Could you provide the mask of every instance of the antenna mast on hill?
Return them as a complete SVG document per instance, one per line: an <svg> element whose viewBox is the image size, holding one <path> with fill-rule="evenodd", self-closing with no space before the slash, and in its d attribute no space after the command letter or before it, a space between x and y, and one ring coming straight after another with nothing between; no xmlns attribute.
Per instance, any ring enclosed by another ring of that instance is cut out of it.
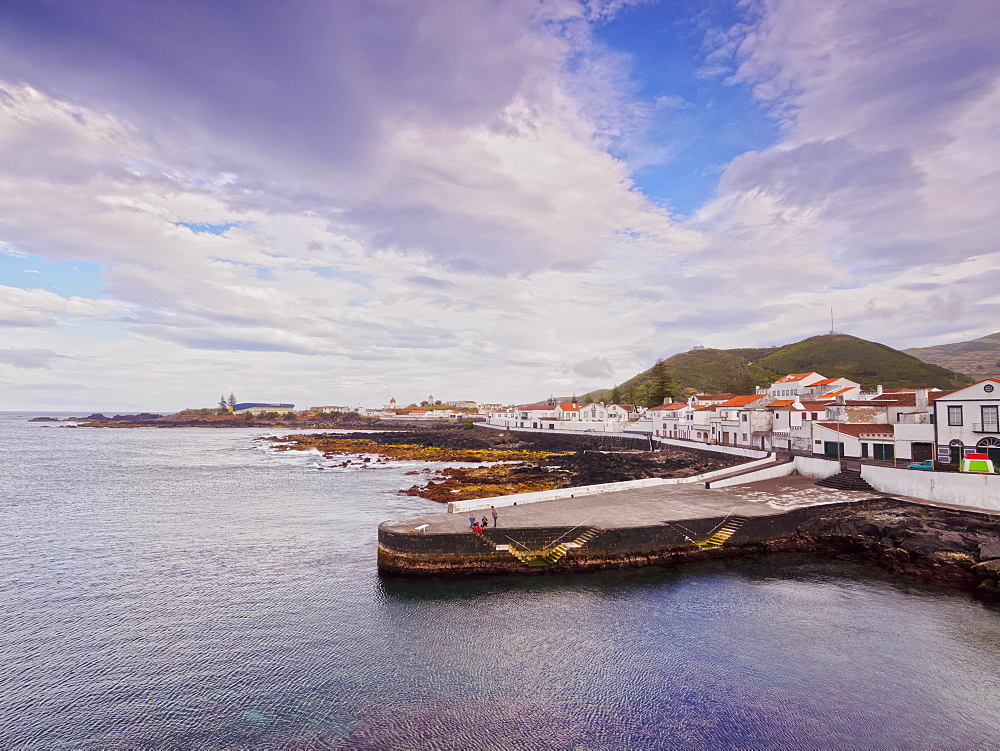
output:
<svg viewBox="0 0 1000 751"><path fill-rule="evenodd" d="M837 333L835 329L834 320L834 311L833 307L830 308L831 318L831 328L829 332L830 335L834 335Z"/></svg>

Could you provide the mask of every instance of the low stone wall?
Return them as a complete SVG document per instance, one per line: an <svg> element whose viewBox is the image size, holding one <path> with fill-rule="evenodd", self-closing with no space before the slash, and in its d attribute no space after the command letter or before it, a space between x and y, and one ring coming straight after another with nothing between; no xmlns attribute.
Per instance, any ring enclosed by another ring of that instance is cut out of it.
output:
<svg viewBox="0 0 1000 751"><path fill-rule="evenodd" d="M448 513L462 513L473 510L487 509L493 506L504 507L614 492L636 488L704 482L714 477L732 473L735 467L728 467L682 478L654 478L563 488L552 490L448 502ZM771 462L774 455L736 467L737 468L750 468ZM742 480L739 482L748 482L752 480Z"/></svg>
<svg viewBox="0 0 1000 751"><path fill-rule="evenodd" d="M745 457L756 459L768 457L769 451L716 444L708 444L703 442L652 436L652 441L665 445L675 446L687 449L699 450Z"/></svg>
<svg viewBox="0 0 1000 751"><path fill-rule="evenodd" d="M841 465L840 461L816 457L802 456L794 456L795 471L801 475L819 480L827 478L837 474L841 471Z"/></svg>
<svg viewBox="0 0 1000 751"><path fill-rule="evenodd" d="M771 465L730 477L724 477L720 479L710 480L705 483L706 488L714 489L744 484L791 475L795 470L795 464L791 461L786 461L772 466L771 458L759 461Z"/></svg>
<svg viewBox="0 0 1000 751"><path fill-rule="evenodd" d="M935 502L944 503L991 511L1000 511L1000 475L943 472L912 470L864 464L861 470L863 479L880 492L920 498Z"/></svg>

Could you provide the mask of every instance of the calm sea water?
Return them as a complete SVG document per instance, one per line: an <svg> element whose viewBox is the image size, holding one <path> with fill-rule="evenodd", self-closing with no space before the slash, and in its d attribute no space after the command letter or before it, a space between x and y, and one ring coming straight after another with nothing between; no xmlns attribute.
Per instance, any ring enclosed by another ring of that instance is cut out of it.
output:
<svg viewBox="0 0 1000 751"><path fill-rule="evenodd" d="M316 454L265 451L252 430L145 429L113 430L49 427L9 413L0 415L0 749L991 749L1000 745L1000 611L957 594L894 579L849 563L772 560L580 575L443 581L379 579L375 567L377 522L436 506L395 492L418 479L404 475L414 464L367 470L318 470Z"/></svg>

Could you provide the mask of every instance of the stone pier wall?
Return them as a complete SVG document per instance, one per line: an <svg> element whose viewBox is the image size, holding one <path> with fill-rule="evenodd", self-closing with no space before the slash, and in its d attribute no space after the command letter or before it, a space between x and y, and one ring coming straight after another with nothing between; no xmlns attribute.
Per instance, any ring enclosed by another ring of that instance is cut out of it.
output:
<svg viewBox="0 0 1000 751"><path fill-rule="evenodd" d="M581 548L571 550L558 562L547 567L528 568L506 551L496 551L496 544L509 544L533 550L550 547L558 542L569 542L586 528L574 527L520 528L490 529L482 536L471 533L416 534L398 533L379 528L378 563L380 570L393 573L422 574L529 573L612 568L646 565L665 559L711 553L697 548L693 540L706 539L727 521L727 517L720 516L681 520L647 526L602 529ZM841 503L795 510L781 514L749 518L726 543L728 548L768 542L795 534L800 525L819 514L820 510L855 505Z"/></svg>
<svg viewBox="0 0 1000 751"><path fill-rule="evenodd" d="M508 552L495 550L497 544L521 545L521 549L537 550L574 539L584 531L578 527L516 528L489 529L483 537L472 533L422 534L399 533L378 529L378 565L381 572L408 576L564 573L665 564L775 552L790 552L841 555L867 560L896 573L971 589L987 599L1000 598L1000 515L933 507L891 499L873 499L865 501L814 506L772 515L748 518L721 547L705 550L692 542L708 538L728 517L710 517L668 522L649 526L600 529L595 536L551 565L528 567Z"/></svg>

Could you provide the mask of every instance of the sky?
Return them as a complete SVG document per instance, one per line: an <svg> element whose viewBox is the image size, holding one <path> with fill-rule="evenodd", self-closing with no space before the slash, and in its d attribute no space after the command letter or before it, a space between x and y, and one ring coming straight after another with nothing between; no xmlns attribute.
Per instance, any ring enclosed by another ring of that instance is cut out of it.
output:
<svg viewBox="0 0 1000 751"><path fill-rule="evenodd" d="M992 0L702 0L290 0L276 4L224 0L8 0L0 12L0 410L161 410L214 406L220 395L309 406L463 399L512 404L610 386L694 344L720 348L780 345L829 331L835 329L900 348L967 340L1000 330L1000 17Z"/></svg>

